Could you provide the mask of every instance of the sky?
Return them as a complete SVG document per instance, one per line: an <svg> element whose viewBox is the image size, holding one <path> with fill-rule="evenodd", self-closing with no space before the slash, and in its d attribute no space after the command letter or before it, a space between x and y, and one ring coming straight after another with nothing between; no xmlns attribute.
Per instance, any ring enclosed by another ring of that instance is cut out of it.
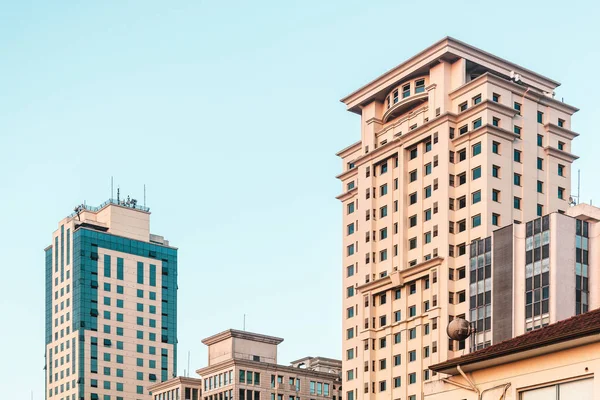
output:
<svg viewBox="0 0 600 400"><path fill-rule="evenodd" d="M60 221L78 204L98 205L110 197L111 175L122 193L141 200L146 185L152 232L166 237L179 251L179 374L183 374L190 353L192 371L207 365L207 353L201 339L229 328L242 329L245 313L247 330L285 338L279 349L279 362L284 364L307 355L341 358L342 238L341 205L335 198L343 189L335 177L343 168L335 153L360 138L359 117L346 111L339 99L447 35L454 37L561 82L556 97L582 109L573 117L572 128L579 133L572 150L580 157L573 170L581 169L581 199L600 201L600 185L596 184L598 136L594 116L600 115L599 79L599 2L530 1L526 2L406 1L128 1L48 2L3 0L0 5L0 247L2 274L0 296L0 386L6 399L44 399L44 251Z"/></svg>

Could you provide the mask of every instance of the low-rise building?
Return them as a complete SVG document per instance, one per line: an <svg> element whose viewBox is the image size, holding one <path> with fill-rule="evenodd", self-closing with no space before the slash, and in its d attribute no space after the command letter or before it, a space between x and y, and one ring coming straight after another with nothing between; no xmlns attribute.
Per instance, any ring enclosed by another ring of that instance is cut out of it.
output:
<svg viewBox="0 0 600 400"><path fill-rule="evenodd" d="M560 321L466 355L433 365L428 368L444 378L424 384L424 399L429 400L510 400L562 400L566 399L589 400L600 398L600 317L600 308L568 319Z"/></svg>
<svg viewBox="0 0 600 400"><path fill-rule="evenodd" d="M203 400L310 400L341 399L341 361L319 357L306 357L294 362L289 366L277 364L277 347L284 339L265 335L230 329L205 339L201 342L208 346L208 366L196 371L202 378L204 384L202 394Z"/></svg>
<svg viewBox="0 0 600 400"><path fill-rule="evenodd" d="M153 400L200 400L202 395L201 386L202 381L201 379L186 377L177 377L151 386L147 388L149 392L152 396Z"/></svg>

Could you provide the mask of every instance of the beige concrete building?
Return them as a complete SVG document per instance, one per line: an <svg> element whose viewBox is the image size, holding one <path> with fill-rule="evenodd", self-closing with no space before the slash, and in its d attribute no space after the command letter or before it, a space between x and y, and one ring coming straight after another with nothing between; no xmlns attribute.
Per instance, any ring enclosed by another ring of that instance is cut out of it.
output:
<svg viewBox="0 0 600 400"><path fill-rule="evenodd" d="M382 398L414 400L422 398L423 383L432 378L428 366L462 354L468 344L448 340L444 329L454 316L469 318L472 307L483 321L491 316L490 277L477 278L475 304L470 308L470 243L489 237L497 228L530 220L554 212L565 212L569 207L571 164L577 157L571 153L571 142L577 135L571 128L571 116L577 109L554 98L554 91L559 83L515 64L451 38L445 38L344 98L348 110L361 116L360 140L337 153L342 159L343 171L339 176L343 191L338 197L343 208L343 376L344 398L348 400ZM475 348L494 344L491 329L475 336Z"/></svg>
<svg viewBox="0 0 600 400"><path fill-rule="evenodd" d="M149 386L148 390L152 396L153 400L201 400L202 390L202 380L188 377L176 377L164 382Z"/></svg>
<svg viewBox="0 0 600 400"><path fill-rule="evenodd" d="M442 379L429 382L424 385L424 399L429 400L593 400L600 398L600 310L596 310L561 321L463 356L430 366L431 370L436 371Z"/></svg>
<svg viewBox="0 0 600 400"><path fill-rule="evenodd" d="M277 365L277 347L284 339L275 337L231 329L205 339L201 341L208 346L208 366L196 371L202 378L204 384L202 394L204 400L328 400L341 400L341 361L318 357L308 357L295 361L289 366Z"/></svg>
<svg viewBox="0 0 600 400"><path fill-rule="evenodd" d="M135 201L110 200L98 207L79 206L74 213L60 221L52 236L51 245L45 249L46 259L46 398L60 400L97 400L152 399L144 388L154 382L165 381L176 375L177 314L177 250L162 237L150 233L150 213L148 208L139 206Z"/></svg>

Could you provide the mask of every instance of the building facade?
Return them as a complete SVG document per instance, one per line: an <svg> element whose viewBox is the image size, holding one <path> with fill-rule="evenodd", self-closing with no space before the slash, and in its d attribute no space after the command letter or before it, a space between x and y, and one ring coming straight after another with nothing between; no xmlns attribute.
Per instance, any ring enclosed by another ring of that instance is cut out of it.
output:
<svg viewBox="0 0 600 400"><path fill-rule="evenodd" d="M148 391L151 393L153 400L200 400L202 393L202 381L201 379L186 377L177 377L148 387Z"/></svg>
<svg viewBox="0 0 600 400"><path fill-rule="evenodd" d="M154 382L166 381L176 374L177 345L177 250L162 237L150 233L150 210L130 201L109 200L99 207L79 206L74 213L60 221L52 236L51 245L45 249L46 269L46 399L69 400L97 399L102 400L151 399L145 387Z"/></svg>
<svg viewBox="0 0 600 400"><path fill-rule="evenodd" d="M493 343L498 343L530 331L600 307L600 277L590 265L600 265L597 237L600 232L600 209L586 204L581 204L567 209L565 214L555 212L522 224L512 224L494 231L491 236L477 241L470 246L469 279L469 313L467 317L473 324L477 331L469 347L479 349L483 347L483 336L490 337ZM489 300L489 312L482 312L478 307L482 296ZM482 274L486 277L483 285L490 290L479 290ZM479 254L479 249L484 249L484 255ZM490 317L481 318L489 313Z"/></svg>
<svg viewBox="0 0 600 400"><path fill-rule="evenodd" d="M451 38L445 38L344 98L347 109L361 116L360 140L340 151L344 171L338 177L342 183L343 237L343 375L344 398L348 400L382 398L421 399L423 383L431 379L429 366L468 351L468 343L449 341L444 330L450 320L458 316L469 318L472 310L484 324L491 315L491 268L485 269L486 254L490 251L491 241L475 248L468 245L490 236L496 229L569 208L571 165L576 158L571 152L571 142L577 135L571 128L571 117L578 109L554 99L554 90L560 83ZM470 261L483 257L482 275L475 275L476 301L471 305ZM490 329L475 337L481 347L495 343Z"/></svg>
<svg viewBox="0 0 600 400"><path fill-rule="evenodd" d="M341 400L341 361L320 357L308 357L295 361L289 366L277 365L277 347L284 339L265 335L235 330L228 330L201 341L208 346L208 366L196 371L202 378L204 384L202 394L204 400L324 400Z"/></svg>
<svg viewBox="0 0 600 400"><path fill-rule="evenodd" d="M444 380L437 380L426 383L424 389L424 399L429 400L463 400L470 399L493 400L562 400L566 399L591 400L599 398L600 392L600 345L600 309L595 310L536 329L516 337L466 355L431 366L432 370L444 376Z"/></svg>

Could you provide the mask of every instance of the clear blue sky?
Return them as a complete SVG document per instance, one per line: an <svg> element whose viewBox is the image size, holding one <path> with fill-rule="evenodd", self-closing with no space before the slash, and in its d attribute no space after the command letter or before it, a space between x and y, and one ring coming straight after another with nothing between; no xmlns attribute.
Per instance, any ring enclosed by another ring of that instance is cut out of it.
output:
<svg viewBox="0 0 600 400"><path fill-rule="evenodd" d="M3 398L29 399L31 389L36 399L44 398L44 249L58 223L78 203L98 204L109 198L111 175L124 193L141 199L146 183L153 232L164 235L179 249L179 374L187 367L187 352L191 350L193 370L206 365L206 353L200 339L228 328L242 328L243 313L248 314L247 329L283 337L280 363L307 355L341 357L341 208L335 197L342 189L334 177L342 169L335 152L359 139L359 118L345 111L338 99L448 34L564 83L556 96L582 109L574 118L573 129L582 134L573 146L583 178L582 198L600 200L600 187L596 184L599 102L598 2L577 1L479 2L338 1L306 0L302 1L190 1L72 2L6 1L0 9L0 249L2 258L0 386Z"/></svg>

